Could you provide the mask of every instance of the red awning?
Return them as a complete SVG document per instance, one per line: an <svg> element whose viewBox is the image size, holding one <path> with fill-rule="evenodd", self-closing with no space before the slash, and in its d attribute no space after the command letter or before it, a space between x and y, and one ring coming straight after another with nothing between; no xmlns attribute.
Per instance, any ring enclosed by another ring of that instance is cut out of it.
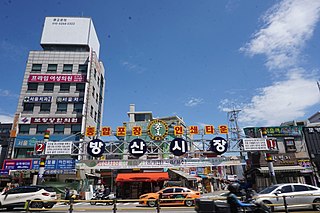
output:
<svg viewBox="0 0 320 213"><path fill-rule="evenodd" d="M118 174L116 178L116 182L147 182L158 181L162 181L169 180L169 176L167 172L150 172L148 173L122 173Z"/></svg>

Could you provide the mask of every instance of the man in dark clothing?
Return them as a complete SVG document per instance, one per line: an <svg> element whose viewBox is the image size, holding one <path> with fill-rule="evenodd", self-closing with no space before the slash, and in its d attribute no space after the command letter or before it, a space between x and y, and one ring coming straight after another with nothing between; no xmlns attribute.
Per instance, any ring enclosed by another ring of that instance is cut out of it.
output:
<svg viewBox="0 0 320 213"><path fill-rule="evenodd" d="M242 202L238 199L237 195L239 194L240 184L238 183L232 183L228 185L228 188L229 192L227 198L227 202L230 206L230 209L231 213L236 213L240 212L238 208L239 207L251 207L255 206L255 204L245 203Z"/></svg>
<svg viewBox="0 0 320 213"><path fill-rule="evenodd" d="M109 196L110 194L110 188L109 187L105 187L104 192L104 196Z"/></svg>

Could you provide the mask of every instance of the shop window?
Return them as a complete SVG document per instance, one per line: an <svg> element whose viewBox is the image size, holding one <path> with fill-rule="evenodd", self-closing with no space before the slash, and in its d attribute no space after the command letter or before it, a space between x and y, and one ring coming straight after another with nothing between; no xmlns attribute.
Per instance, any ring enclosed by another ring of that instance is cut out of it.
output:
<svg viewBox="0 0 320 213"><path fill-rule="evenodd" d="M43 124L39 124L38 126L37 124L36 133L39 134L44 134L48 127L47 125Z"/></svg>
<svg viewBox="0 0 320 213"><path fill-rule="evenodd" d="M30 91L37 91L38 87L38 83L28 83L28 87L27 90Z"/></svg>
<svg viewBox="0 0 320 213"><path fill-rule="evenodd" d="M284 138L284 143L286 151L287 152L295 152L296 150L295 142L294 138Z"/></svg>
<svg viewBox="0 0 320 213"><path fill-rule="evenodd" d="M34 103L24 103L23 106L23 111L26 112L33 112L34 107Z"/></svg>
<svg viewBox="0 0 320 213"><path fill-rule="evenodd" d="M79 67L78 72L85 74L87 73L88 65L86 64L80 64Z"/></svg>
<svg viewBox="0 0 320 213"><path fill-rule="evenodd" d="M19 134L29 134L30 126L29 124L20 124L19 127Z"/></svg>
<svg viewBox="0 0 320 213"><path fill-rule="evenodd" d="M57 70L57 64L48 64L47 72L56 72Z"/></svg>
<svg viewBox="0 0 320 213"><path fill-rule="evenodd" d="M66 103L57 103L57 112L67 112L67 108L68 104Z"/></svg>
<svg viewBox="0 0 320 213"><path fill-rule="evenodd" d="M74 108L73 112L82 113L83 107L83 103L74 103Z"/></svg>
<svg viewBox="0 0 320 213"><path fill-rule="evenodd" d="M72 126L71 124L71 132L72 134L76 134L81 132L81 125L77 124L73 124Z"/></svg>
<svg viewBox="0 0 320 213"><path fill-rule="evenodd" d="M70 83L60 83L60 92L69 92L70 90Z"/></svg>
<svg viewBox="0 0 320 213"><path fill-rule="evenodd" d="M52 103L41 103L40 108L40 112L50 112L51 104Z"/></svg>
<svg viewBox="0 0 320 213"><path fill-rule="evenodd" d="M73 68L73 65L71 64L64 64L63 67L63 72L66 72L71 73Z"/></svg>
<svg viewBox="0 0 320 213"><path fill-rule="evenodd" d="M44 83L44 92L53 92L54 90L54 83Z"/></svg>
<svg viewBox="0 0 320 213"><path fill-rule="evenodd" d="M54 133L57 134L64 134L64 128L65 128L64 124L58 124L54 125Z"/></svg>
<svg viewBox="0 0 320 213"><path fill-rule="evenodd" d="M77 83L76 86L76 91L79 92L84 92L85 90L85 84L83 83Z"/></svg>
<svg viewBox="0 0 320 213"><path fill-rule="evenodd" d="M34 72L41 72L42 64L33 64L32 67L31 71Z"/></svg>

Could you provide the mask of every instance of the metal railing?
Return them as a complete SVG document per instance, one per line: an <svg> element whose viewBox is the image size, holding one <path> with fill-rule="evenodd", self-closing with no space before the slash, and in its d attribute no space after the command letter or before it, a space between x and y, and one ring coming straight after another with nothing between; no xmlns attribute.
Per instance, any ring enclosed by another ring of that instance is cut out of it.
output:
<svg viewBox="0 0 320 213"><path fill-rule="evenodd" d="M71 213L74 211L82 210L92 210L92 206L89 207L75 206L76 203L92 203L90 202L109 204L108 206L101 208L95 208L95 211L104 211L116 213L119 210L137 210L137 207L122 207L117 204L124 203L131 203L135 202L144 203L147 207L147 202L154 201L155 203L154 207L143 208L139 208L139 211L149 210L153 210L157 213L161 213L161 209L166 209L168 208L173 209L182 207L176 207L178 200L183 205L186 201L191 200L193 205L196 204L196 200L193 198L181 198L167 199L159 198L157 199L123 199L101 200L76 200L72 199L68 200L28 200L25 205L25 209L27 213L34 211L46 210L47 211L67 211ZM276 203L266 203L264 204L270 208L275 208L280 206L284 206L284 212L289 213L289 208L296 206L319 206L320 211L320 195L313 195L309 193L308 194L294 195L294 197L302 197L311 196L319 198L319 202L305 203L292 204L288 204L287 200L293 196L280 195L257 197L253 197L261 201L267 200L267 198L275 198L283 201ZM52 208L38 208L34 207L36 202L47 203L52 203L57 204L59 203L66 204L66 206L58 207L60 206L55 206ZM206 198L206 200L219 201L226 202L227 197L223 196L214 196L210 198ZM161 204L169 204L171 207L166 207ZM195 208L195 206L188 207L186 206L183 208ZM243 212L247 212L247 209L243 207Z"/></svg>

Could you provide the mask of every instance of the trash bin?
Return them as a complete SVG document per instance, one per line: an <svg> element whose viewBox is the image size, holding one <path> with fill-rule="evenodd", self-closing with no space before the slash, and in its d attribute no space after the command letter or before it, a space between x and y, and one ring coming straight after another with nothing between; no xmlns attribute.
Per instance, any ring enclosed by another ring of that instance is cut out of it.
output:
<svg viewBox="0 0 320 213"><path fill-rule="evenodd" d="M230 213L230 205L225 202L221 202L208 199L196 199L195 202L195 211L198 213Z"/></svg>

